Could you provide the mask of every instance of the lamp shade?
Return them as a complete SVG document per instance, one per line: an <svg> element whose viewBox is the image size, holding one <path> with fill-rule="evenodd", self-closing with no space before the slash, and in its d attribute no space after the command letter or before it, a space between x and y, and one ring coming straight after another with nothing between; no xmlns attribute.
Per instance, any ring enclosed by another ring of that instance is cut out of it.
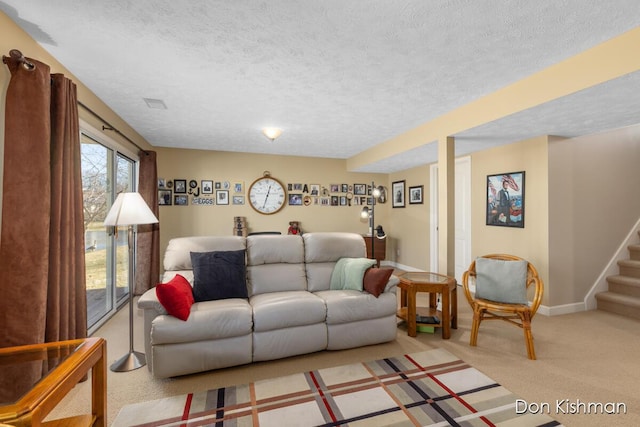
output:
<svg viewBox="0 0 640 427"><path fill-rule="evenodd" d="M140 194L136 192L128 192L126 193L120 193L106 216L104 223L105 226L116 226L133 225L157 223L158 220Z"/></svg>

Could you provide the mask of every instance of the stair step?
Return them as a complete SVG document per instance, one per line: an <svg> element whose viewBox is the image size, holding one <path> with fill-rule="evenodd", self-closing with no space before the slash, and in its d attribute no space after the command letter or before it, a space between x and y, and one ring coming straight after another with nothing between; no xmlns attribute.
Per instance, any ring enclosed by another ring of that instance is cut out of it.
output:
<svg viewBox="0 0 640 427"><path fill-rule="evenodd" d="M640 261L640 244L633 244L628 246L628 250L630 254L630 258L633 260L637 260Z"/></svg>
<svg viewBox="0 0 640 427"><path fill-rule="evenodd" d="M636 297L630 296L608 291L596 294L597 308L601 310L614 313L633 318L640 319L640 297Z"/></svg>
<svg viewBox="0 0 640 427"><path fill-rule="evenodd" d="M640 298L640 278L627 276L617 275L609 276L606 279L609 286L609 291L622 294L636 297Z"/></svg>
<svg viewBox="0 0 640 427"><path fill-rule="evenodd" d="M630 260L622 260L618 261L619 271L620 275L633 277L640 278L640 260L634 260L628 259Z"/></svg>

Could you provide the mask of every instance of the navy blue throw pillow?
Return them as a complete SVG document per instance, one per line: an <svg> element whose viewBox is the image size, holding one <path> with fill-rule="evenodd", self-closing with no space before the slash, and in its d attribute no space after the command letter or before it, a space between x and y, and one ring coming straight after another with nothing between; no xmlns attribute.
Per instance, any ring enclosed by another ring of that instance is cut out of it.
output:
<svg viewBox="0 0 640 427"><path fill-rule="evenodd" d="M190 253L194 276L193 294L196 302L214 300L233 298L248 298L248 294L246 285L245 260L245 250L238 250L236 251L192 252Z"/></svg>

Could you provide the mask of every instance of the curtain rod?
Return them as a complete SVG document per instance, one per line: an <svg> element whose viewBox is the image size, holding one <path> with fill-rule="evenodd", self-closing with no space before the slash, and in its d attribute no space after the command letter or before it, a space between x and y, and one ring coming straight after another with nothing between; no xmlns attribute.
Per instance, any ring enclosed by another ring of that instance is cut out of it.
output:
<svg viewBox="0 0 640 427"><path fill-rule="evenodd" d="M142 148L132 140L112 125L90 108L78 100L78 104L94 116L103 122L102 130L110 130L115 132L137 148L141 151L146 155L150 155L148 151Z"/></svg>

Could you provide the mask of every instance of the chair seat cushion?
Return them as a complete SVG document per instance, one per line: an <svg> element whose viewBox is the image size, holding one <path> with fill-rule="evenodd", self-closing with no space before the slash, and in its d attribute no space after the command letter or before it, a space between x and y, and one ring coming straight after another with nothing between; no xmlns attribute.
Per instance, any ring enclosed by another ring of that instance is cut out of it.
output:
<svg viewBox="0 0 640 427"><path fill-rule="evenodd" d="M528 262L524 260L500 260L480 257L476 259L476 284L475 297L478 298L502 303L523 304L528 304L526 283L527 279L527 270Z"/></svg>

